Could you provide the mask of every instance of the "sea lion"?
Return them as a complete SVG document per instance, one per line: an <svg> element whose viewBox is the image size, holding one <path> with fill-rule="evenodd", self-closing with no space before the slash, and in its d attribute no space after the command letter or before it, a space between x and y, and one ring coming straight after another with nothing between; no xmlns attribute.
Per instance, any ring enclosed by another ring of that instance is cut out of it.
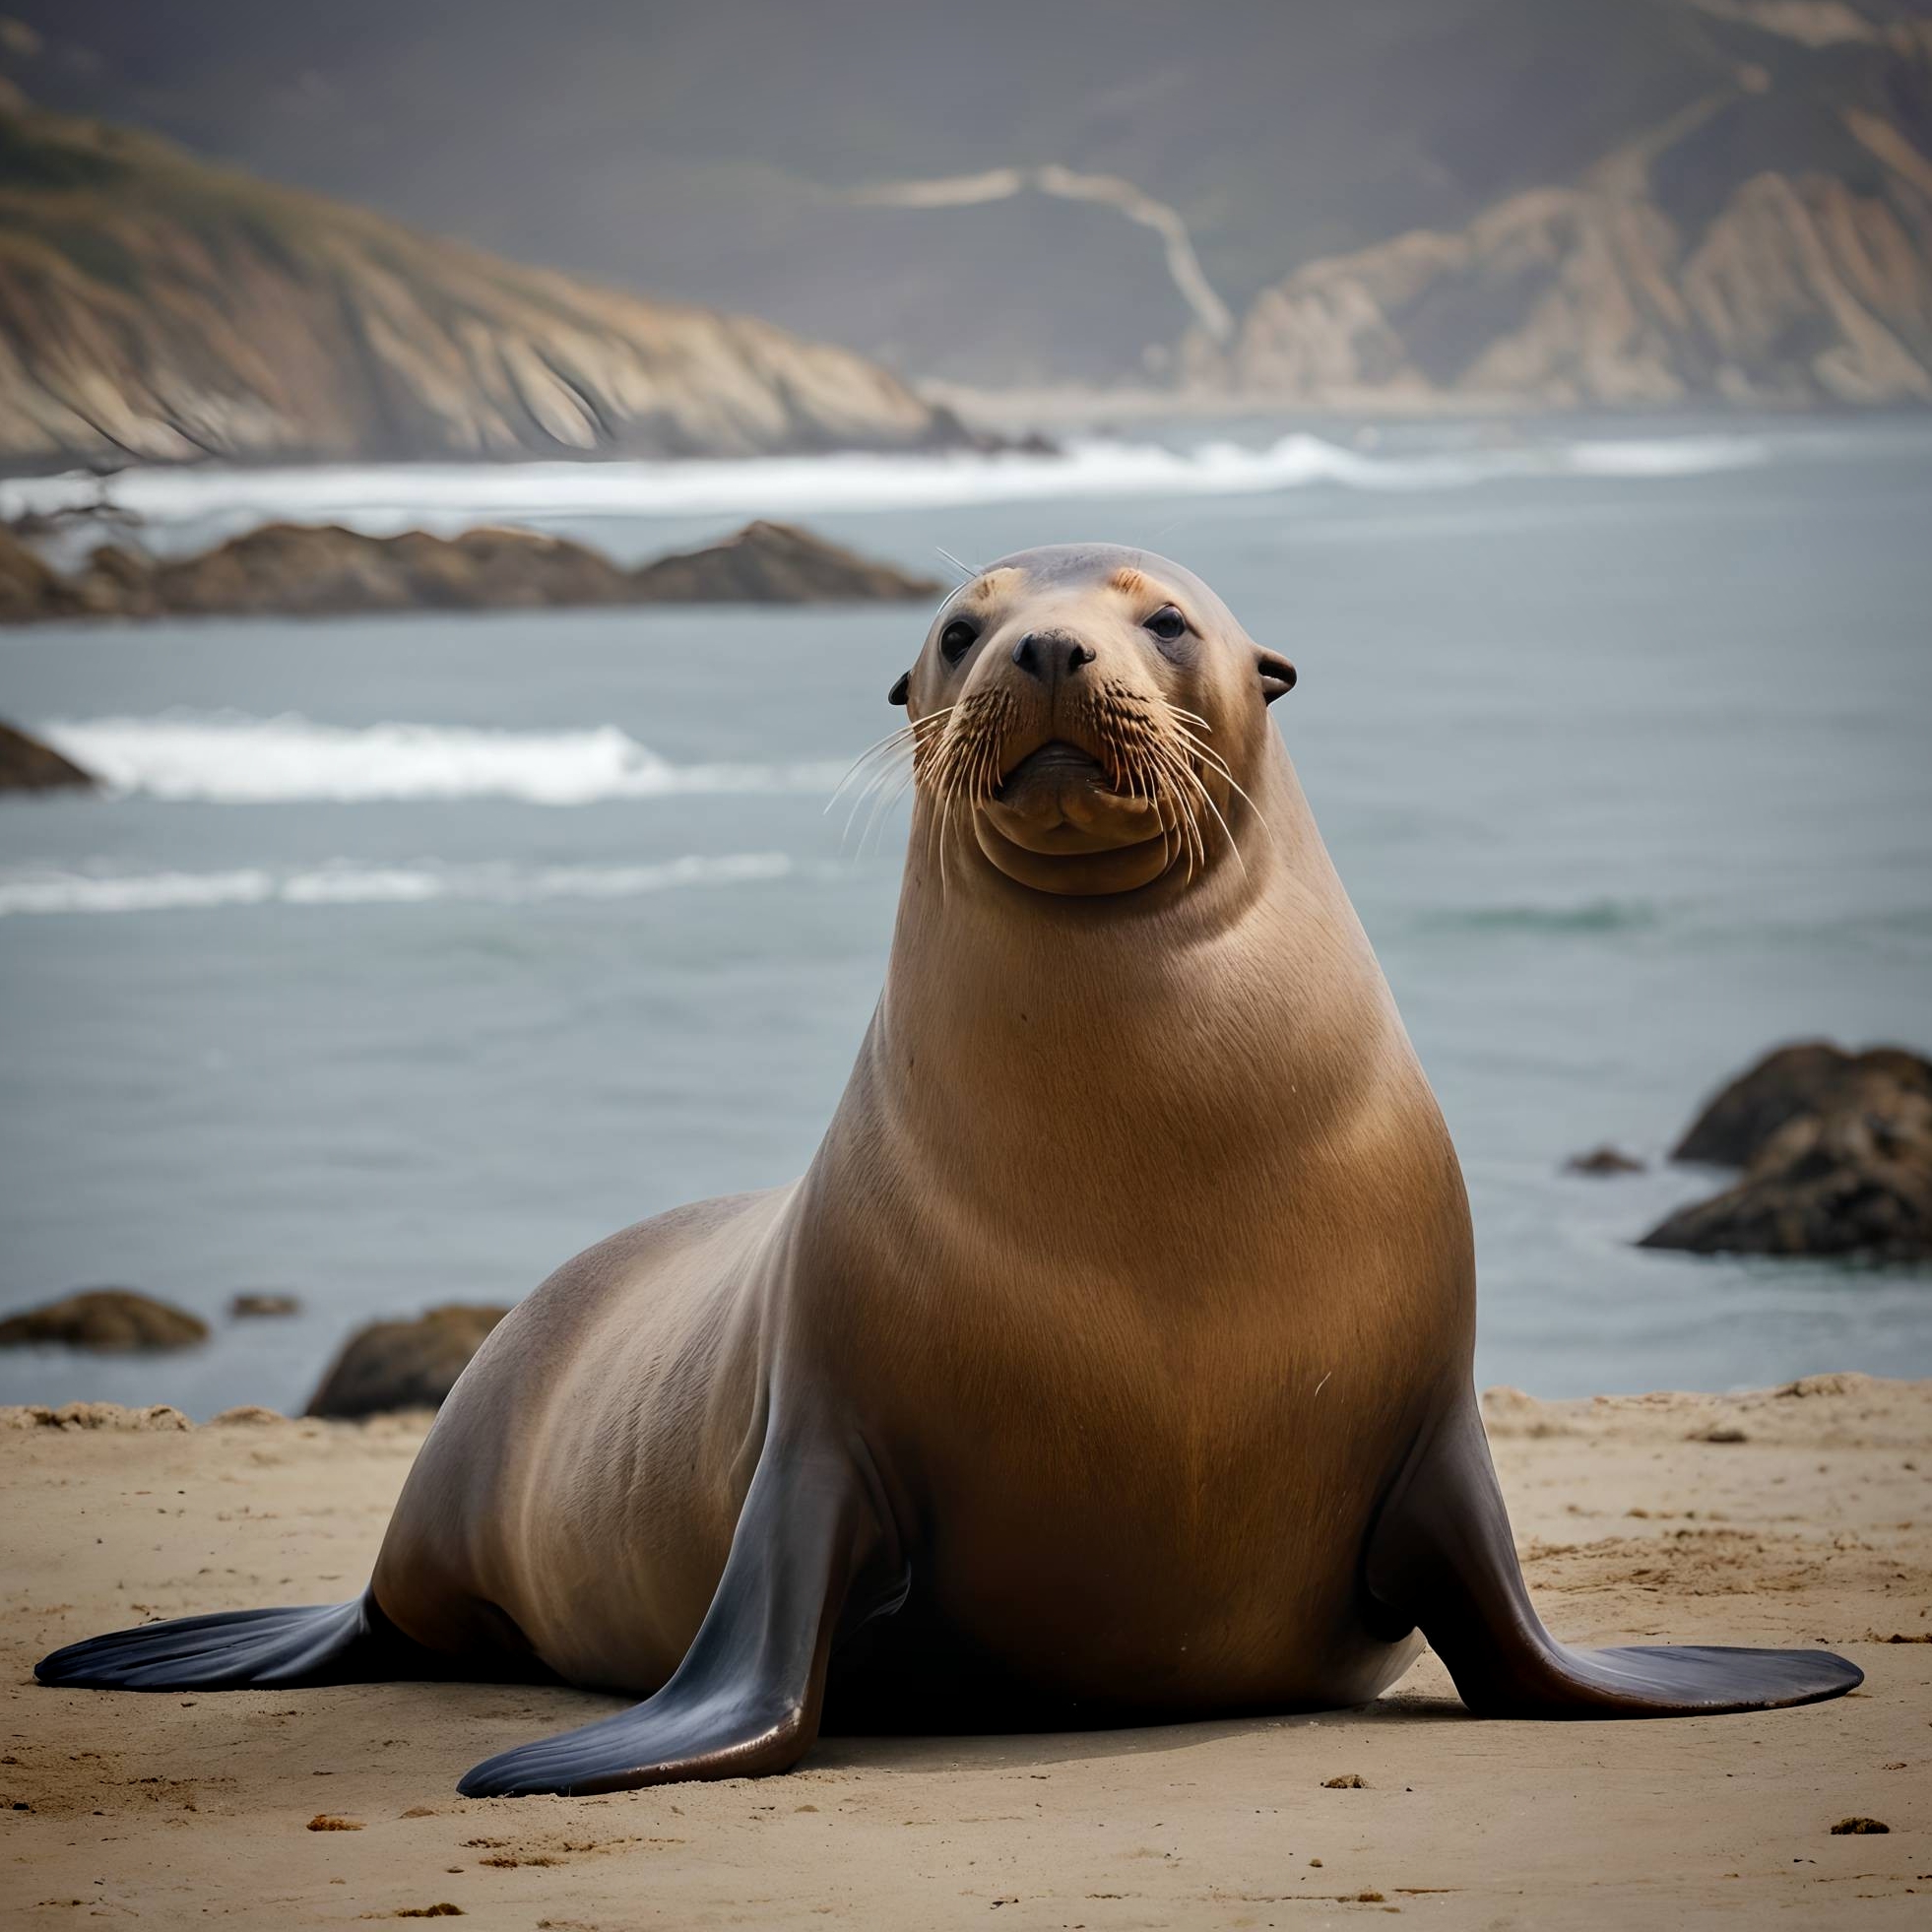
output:
<svg viewBox="0 0 1932 1932"><path fill-rule="evenodd" d="M1401 1675L1426 1636L1473 1710L1521 1716L1626 1716L1771 1708L1847 1692L1862 1674L1830 1652L1642 1647L1575 1652L1549 1637L1528 1603L1471 1388L1475 1282L1469 1214L1451 1141L1266 710L1296 679L1189 571L1139 550L1056 547L1002 558L947 599L900 683L916 801L886 985L841 1103L807 1174L790 1187L683 1207L619 1234L563 1267L496 1327L450 1396L409 1475L365 1595L350 1604L164 1622L68 1646L38 1666L46 1684L194 1690L419 1675L544 1674L645 1698L622 1714L490 1758L461 1780L464 1793L578 1792L785 1770L812 1744L836 1657L835 1705L915 1727L942 1710L1032 1723L1360 1705Z"/></svg>

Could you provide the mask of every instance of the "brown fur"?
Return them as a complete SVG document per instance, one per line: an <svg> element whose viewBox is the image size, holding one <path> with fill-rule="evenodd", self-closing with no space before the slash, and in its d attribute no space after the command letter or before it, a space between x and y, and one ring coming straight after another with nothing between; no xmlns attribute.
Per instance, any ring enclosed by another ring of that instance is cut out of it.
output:
<svg viewBox="0 0 1932 1932"><path fill-rule="evenodd" d="M1474 1310L1470 1224L1445 1127L1263 707L1294 679L1186 572L1191 630L1158 640L1114 599L1122 552L1046 549L1008 560L981 581L972 648L949 659L937 645L961 605L949 600L903 686L917 804L887 982L843 1099L808 1173L790 1188L678 1209L572 1261L496 1328L455 1389L405 1487L368 1595L356 1602L149 1625L65 1647L36 1667L51 1684L223 1688L431 1671L544 1665L574 1682L653 1694L630 1710L489 1758L459 1784L470 1796L603 1789L785 1770L812 1743L837 1658L845 1707L864 1722L1083 1722L1103 1710L1191 1713L1362 1702L1402 1671L1424 1628L1470 1708L1513 1716L1646 1716L1771 1708L1845 1694L1862 1674L1831 1653L1694 1646L1569 1650L1543 1630L1524 1588L1469 1383Z"/></svg>
<svg viewBox="0 0 1932 1932"><path fill-rule="evenodd" d="M1011 589L1020 573L997 566L981 573L961 588L949 602L948 609L955 612L959 607L978 608L990 603Z"/></svg>
<svg viewBox="0 0 1932 1932"><path fill-rule="evenodd" d="M950 679L930 641L912 679L914 720L967 696L924 760L887 983L844 1098L807 1175L789 1188L664 1216L589 1252L501 1323L452 1397L412 1474L375 1577L377 1601L406 1632L435 1648L476 1642L472 1603L494 1605L544 1661L571 1680L649 1692L677 1666L717 1582L772 1406L802 1389L864 1440L927 1614L904 1621L928 1649L897 1662L915 1680L967 1653L1042 1697L1192 1710L1356 1701L1400 1672L1413 1648L1364 1628L1356 1571L1375 1505L1441 1385L1468 1373L1473 1312L1470 1233L1456 1164L1431 1095L1254 684L1253 647L1203 586L1190 589L1209 648L1177 673L1099 590L1138 571L1048 551L987 573L938 613L934 636L964 600L993 618L965 669ZM1138 889L1070 899L1018 883L979 852L989 784L1040 736L1093 730L1112 782L1127 783L1132 733L1160 743L1177 705L1200 715L1247 798L1214 781L1229 834L1209 820ZM1050 622L1097 644L1096 701L1044 720L1007 661L1012 637Z"/></svg>

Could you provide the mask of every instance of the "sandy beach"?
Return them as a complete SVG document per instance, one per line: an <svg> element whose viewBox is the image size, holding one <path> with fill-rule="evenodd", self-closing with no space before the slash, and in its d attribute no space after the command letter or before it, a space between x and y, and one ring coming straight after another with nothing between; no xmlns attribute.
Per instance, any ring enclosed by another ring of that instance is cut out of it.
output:
<svg viewBox="0 0 1932 1932"><path fill-rule="evenodd" d="M1484 1406L1533 1589L1551 1627L1570 1641L1684 1640L1832 1645L1866 1669L1864 1690L1827 1706L1758 1716L1588 1725L1478 1722L1465 1717L1432 1657L1366 1711L1063 1736L823 1741L792 1775L594 1798L463 1801L454 1779L484 1754L600 1714L611 1701L552 1689L409 1685L268 1694L121 1696L34 1687L32 1662L59 1642L146 1617L347 1596L360 1587L426 1417L335 1426L244 1411L193 1428L170 1410L0 1410L6 1641L0 1909L11 1925L63 1925L82 1917L323 1927L454 1907L483 1927L938 1925L1065 1928L1322 1926L1396 1913L1431 1926L1923 1925L1932 1887L1932 1384L1825 1376L1748 1396L1663 1395L1550 1404L1493 1389ZM1833 1831L1853 1817L1884 1822L1886 1835Z"/></svg>

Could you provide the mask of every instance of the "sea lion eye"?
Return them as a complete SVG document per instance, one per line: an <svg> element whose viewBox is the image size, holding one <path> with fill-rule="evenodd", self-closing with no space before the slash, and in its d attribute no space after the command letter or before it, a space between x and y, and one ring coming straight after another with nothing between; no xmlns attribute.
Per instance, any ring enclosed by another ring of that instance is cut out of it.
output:
<svg viewBox="0 0 1932 1932"><path fill-rule="evenodd" d="M1187 621L1179 610L1171 604L1163 607L1143 621L1143 627L1158 639L1169 642L1178 640L1188 628Z"/></svg>
<svg viewBox="0 0 1932 1932"><path fill-rule="evenodd" d="M941 632L939 643L941 654L949 665L956 665L977 640L979 633L977 626L963 619L955 619L947 624Z"/></svg>

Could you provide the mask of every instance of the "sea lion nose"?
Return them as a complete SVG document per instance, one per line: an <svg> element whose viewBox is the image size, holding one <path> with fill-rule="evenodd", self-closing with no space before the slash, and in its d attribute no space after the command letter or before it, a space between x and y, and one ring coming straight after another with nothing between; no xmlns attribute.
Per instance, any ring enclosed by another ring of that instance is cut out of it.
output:
<svg viewBox="0 0 1932 1932"><path fill-rule="evenodd" d="M1057 682L1061 677L1071 676L1095 659L1095 651L1076 640L1057 632L1028 633L1018 641L1011 654L1012 662L1024 673L1044 682Z"/></svg>

